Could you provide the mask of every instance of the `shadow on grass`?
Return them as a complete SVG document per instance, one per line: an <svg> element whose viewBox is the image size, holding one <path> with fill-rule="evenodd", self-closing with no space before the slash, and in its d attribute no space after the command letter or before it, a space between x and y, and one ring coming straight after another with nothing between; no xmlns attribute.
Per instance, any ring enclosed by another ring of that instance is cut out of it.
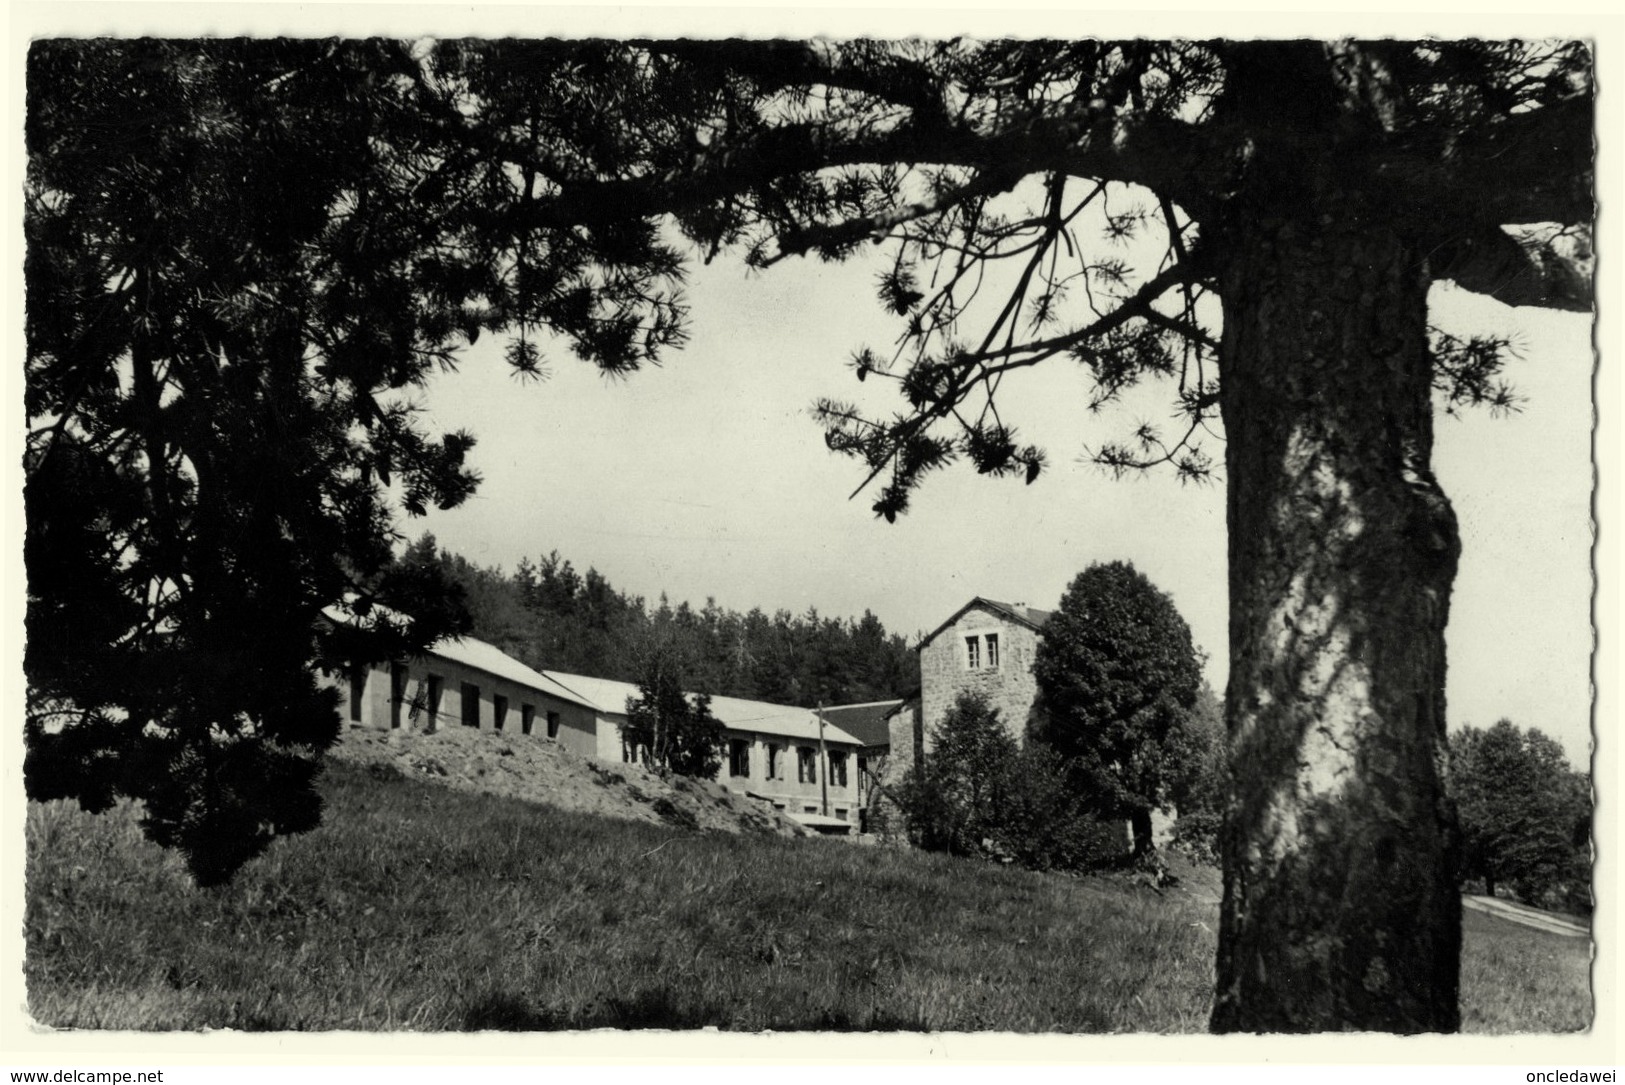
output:
<svg viewBox="0 0 1625 1085"><path fill-rule="evenodd" d="M708 1004L695 1004L681 999L666 987L650 987L625 998L615 997L593 1000L581 1013L573 1014L547 1007L535 1006L521 996L503 992L490 992L477 999L463 1015L463 1029L467 1031L541 1031L613 1029L695 1029L710 1026L729 1028L729 1015L726 1009Z"/></svg>
<svg viewBox="0 0 1625 1085"><path fill-rule="evenodd" d="M648 987L626 998L612 997L592 1000L579 1014L544 1006L536 1006L520 995L493 990L478 998L463 1015L464 1031L506 1031L519 1032L606 1029L648 1029L687 1030L713 1026L726 1031L736 1026L727 1007L684 1000L666 987ZM880 1006L867 1013L853 1014L842 1006L823 1010L798 1027L828 1032L926 1032L930 1028L920 1017ZM789 1023L784 1029L794 1031L798 1026Z"/></svg>

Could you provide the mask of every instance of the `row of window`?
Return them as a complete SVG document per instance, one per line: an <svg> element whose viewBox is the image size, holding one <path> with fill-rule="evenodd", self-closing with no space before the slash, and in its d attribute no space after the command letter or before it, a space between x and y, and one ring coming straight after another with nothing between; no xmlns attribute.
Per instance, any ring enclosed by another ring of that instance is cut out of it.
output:
<svg viewBox="0 0 1625 1085"><path fill-rule="evenodd" d="M409 673L405 664L391 664L390 724L393 729L401 726L403 708L408 719L414 721L425 714L431 723L438 718L444 683L442 676L431 673L419 685L417 695L408 700ZM477 728L481 725L480 688L476 683L461 683L461 723ZM364 666L352 667L350 678L350 720L360 722L369 668ZM504 730L509 713L509 697L495 693L492 697L494 730ZM528 736L533 731L536 709L532 703L522 703L520 709L520 731ZM547 737L557 738L561 723L560 712L546 711L545 716Z"/></svg>
<svg viewBox="0 0 1625 1085"><path fill-rule="evenodd" d="M991 633L983 635L973 635L965 637L967 669L997 669L999 665L999 643L998 634Z"/></svg>
<svg viewBox="0 0 1625 1085"><path fill-rule="evenodd" d="M745 739L732 739L729 744L729 777L747 779L750 775L750 753L753 742ZM802 746L796 748L797 779L799 783L817 783L817 751L814 747ZM770 743L766 747L766 780L777 780L787 778L782 756L788 747ZM829 783L843 787L848 783L847 751L831 751L827 754L829 769Z"/></svg>

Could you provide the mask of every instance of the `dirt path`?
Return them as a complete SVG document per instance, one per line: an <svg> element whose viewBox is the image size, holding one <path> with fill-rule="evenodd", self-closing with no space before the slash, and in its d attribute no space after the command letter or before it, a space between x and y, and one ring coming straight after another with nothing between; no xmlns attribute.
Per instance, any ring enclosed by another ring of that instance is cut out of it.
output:
<svg viewBox="0 0 1625 1085"><path fill-rule="evenodd" d="M1591 931L1587 926L1571 918L1540 911L1495 898L1463 894L1464 906L1539 930L1570 937L1590 937Z"/></svg>

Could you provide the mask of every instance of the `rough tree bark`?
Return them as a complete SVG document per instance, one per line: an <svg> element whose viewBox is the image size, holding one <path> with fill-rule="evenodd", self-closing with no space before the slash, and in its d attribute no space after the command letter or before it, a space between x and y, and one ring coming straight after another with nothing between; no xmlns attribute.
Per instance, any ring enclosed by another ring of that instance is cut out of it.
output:
<svg viewBox="0 0 1625 1085"><path fill-rule="evenodd" d="M1234 783L1224 835L1225 879L1213 1028L1217 1031L1379 1030L1406 1033L1457 1029L1460 905L1453 879L1454 820L1445 795L1444 631L1459 547L1455 516L1429 470L1432 438L1431 372L1426 337L1427 267L1420 246L1351 200L1320 199L1309 212L1251 214L1231 231L1220 286L1224 309L1222 405L1227 438L1231 671L1226 705Z"/></svg>
<svg viewBox="0 0 1625 1085"><path fill-rule="evenodd" d="M1130 823L1132 838L1132 854L1137 858L1148 856L1156 850L1150 809L1137 809L1131 812Z"/></svg>

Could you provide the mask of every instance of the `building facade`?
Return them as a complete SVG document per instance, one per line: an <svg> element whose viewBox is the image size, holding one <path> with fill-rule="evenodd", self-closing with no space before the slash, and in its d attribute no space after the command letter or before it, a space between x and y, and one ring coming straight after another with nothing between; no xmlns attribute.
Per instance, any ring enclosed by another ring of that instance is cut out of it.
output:
<svg viewBox="0 0 1625 1085"><path fill-rule="evenodd" d="M451 726L463 726L550 738L578 755L596 755L597 707L486 642L467 637L439 643L419 657L376 666L351 667L343 684L343 717L352 724L389 729L405 727L429 731Z"/></svg>
<svg viewBox="0 0 1625 1085"><path fill-rule="evenodd" d="M999 712L1002 722L1016 740L1023 743L1034 718L1038 690L1032 667L1043 627L1051 613L1019 604L1007 604L976 597L925 638L918 647L921 684L918 715L912 724L919 729L921 753L929 755L938 726L960 695L968 690L982 693Z"/></svg>
<svg viewBox="0 0 1625 1085"><path fill-rule="evenodd" d="M859 826L860 786L859 756L864 743L827 719L821 727L815 710L728 697L712 697L710 711L726 730L726 745L718 782L736 791L768 802L792 819L821 830L849 831ZM628 701L639 698L638 686L626 682L548 671L547 676L575 694L597 705L595 757L608 761L630 761L636 754L624 740Z"/></svg>
<svg viewBox="0 0 1625 1085"><path fill-rule="evenodd" d="M904 703L897 699L835 706L823 709L824 719L856 738L862 745L856 753L858 818L861 832L871 831L874 819L870 816L882 799L885 785L894 778L891 757L891 738L887 719Z"/></svg>

